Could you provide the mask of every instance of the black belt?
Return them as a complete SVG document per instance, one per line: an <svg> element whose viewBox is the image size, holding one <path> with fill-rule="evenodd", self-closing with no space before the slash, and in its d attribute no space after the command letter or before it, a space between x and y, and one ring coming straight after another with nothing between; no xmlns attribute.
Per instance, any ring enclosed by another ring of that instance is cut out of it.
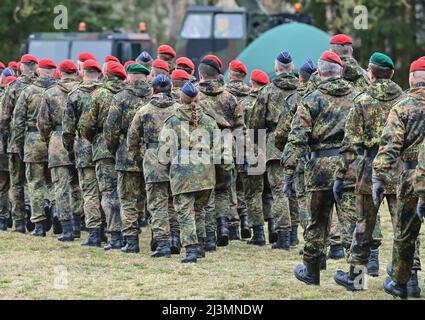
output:
<svg viewBox="0 0 425 320"><path fill-rule="evenodd" d="M418 165L418 161L412 161L408 162L404 162L403 165L404 170L414 170L416 169Z"/></svg>
<svg viewBox="0 0 425 320"><path fill-rule="evenodd" d="M157 149L159 145L159 143L147 143L146 146L147 149Z"/></svg>
<svg viewBox="0 0 425 320"><path fill-rule="evenodd" d="M27 132L38 132L38 129L35 127L28 127L27 130Z"/></svg>
<svg viewBox="0 0 425 320"><path fill-rule="evenodd" d="M319 158L330 157L339 156L340 154L340 149L330 149L326 150L314 151L311 153L311 157L314 158Z"/></svg>
<svg viewBox="0 0 425 320"><path fill-rule="evenodd" d="M371 158L375 158L378 153L378 149L360 149L359 151L359 155L364 155L366 157Z"/></svg>
<svg viewBox="0 0 425 320"><path fill-rule="evenodd" d="M62 132L63 130L62 126L55 126L54 129L54 131L58 132Z"/></svg>

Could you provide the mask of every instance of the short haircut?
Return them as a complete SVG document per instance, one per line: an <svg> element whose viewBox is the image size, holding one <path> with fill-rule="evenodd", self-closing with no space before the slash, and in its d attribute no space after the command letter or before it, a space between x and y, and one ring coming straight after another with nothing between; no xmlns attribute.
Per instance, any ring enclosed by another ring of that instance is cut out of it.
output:
<svg viewBox="0 0 425 320"><path fill-rule="evenodd" d="M413 77L414 77L416 82L424 82L425 80L425 70L417 70L419 71L414 71L413 73Z"/></svg>
<svg viewBox="0 0 425 320"><path fill-rule="evenodd" d="M235 71L231 70L230 72L230 76L231 75L233 79L242 80L244 80L245 79L247 75L244 73L239 71Z"/></svg>
<svg viewBox="0 0 425 320"><path fill-rule="evenodd" d="M338 64L327 61L320 59L319 58L318 65L318 69L319 69L322 76L327 77L334 77L339 76L341 75L342 67Z"/></svg>
<svg viewBox="0 0 425 320"><path fill-rule="evenodd" d="M91 77L98 76L101 74L101 71L97 70L99 69L93 68L87 68L89 69L84 69L84 71L87 75Z"/></svg>
<svg viewBox="0 0 425 320"><path fill-rule="evenodd" d="M339 56L351 56L352 52L352 45L345 45L337 44L333 44L329 47L331 47L331 50Z"/></svg>
<svg viewBox="0 0 425 320"><path fill-rule="evenodd" d="M175 68L178 69L186 71L190 76L193 72L193 70L189 68L182 65L179 65Z"/></svg>
<svg viewBox="0 0 425 320"><path fill-rule="evenodd" d="M173 83L173 87L176 88L180 88L188 81L184 79L174 79L172 81Z"/></svg>
<svg viewBox="0 0 425 320"><path fill-rule="evenodd" d="M310 74L307 72L301 69L299 71L299 75L303 83L307 83L310 80L311 74Z"/></svg>
<svg viewBox="0 0 425 320"><path fill-rule="evenodd" d="M165 61L170 61L174 59L174 57L170 54L164 53L160 53L162 54L158 54L158 58Z"/></svg>
<svg viewBox="0 0 425 320"><path fill-rule="evenodd" d="M275 60L275 64L279 70L285 73L292 73L294 69L294 66L292 62L287 64L285 64L277 60Z"/></svg>
<svg viewBox="0 0 425 320"><path fill-rule="evenodd" d="M220 74L219 71L214 68L213 67L203 63L201 63L198 69L200 74L205 78L208 79L216 79L219 75Z"/></svg>
<svg viewBox="0 0 425 320"><path fill-rule="evenodd" d="M252 82L254 86L261 88L265 86L266 86L266 84L260 83L254 80L251 80L251 82Z"/></svg>
<svg viewBox="0 0 425 320"><path fill-rule="evenodd" d="M390 79L392 76L392 69L385 67L383 67L373 63L369 63L369 68L376 79Z"/></svg>
<svg viewBox="0 0 425 320"><path fill-rule="evenodd" d="M165 93L170 94L172 89L172 85L171 83L165 87L160 86L153 83L152 88L153 86L153 92L154 94L161 93Z"/></svg>
<svg viewBox="0 0 425 320"><path fill-rule="evenodd" d="M152 67L152 73L156 75L157 76L161 74L163 74L169 76L169 72L166 71L166 70L154 67Z"/></svg>
<svg viewBox="0 0 425 320"><path fill-rule="evenodd" d="M34 62L29 62L27 63L21 63L24 65L30 70L32 71L36 71L38 68L38 64Z"/></svg>

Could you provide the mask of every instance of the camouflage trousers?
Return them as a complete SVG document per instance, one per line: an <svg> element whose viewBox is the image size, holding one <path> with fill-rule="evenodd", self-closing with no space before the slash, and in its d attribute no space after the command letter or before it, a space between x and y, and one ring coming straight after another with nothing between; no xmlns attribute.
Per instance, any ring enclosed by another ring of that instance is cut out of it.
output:
<svg viewBox="0 0 425 320"><path fill-rule="evenodd" d="M204 207L202 211L203 215L205 218L205 228L207 233L215 233L217 228L216 219L215 194L215 190L211 190L213 191L210 194L209 199L207 203ZM226 216L223 214L222 212L222 216Z"/></svg>
<svg viewBox="0 0 425 320"><path fill-rule="evenodd" d="M239 218L243 216L247 216L247 212L246 199L243 184L243 175L246 173L240 172L237 173L236 182L237 202L237 210Z"/></svg>
<svg viewBox="0 0 425 320"><path fill-rule="evenodd" d="M78 173L74 166L61 166L50 168L55 197L56 204L58 211L58 216L60 221L68 221L73 219L73 217L81 217L83 213L83 206L81 190L79 186Z"/></svg>
<svg viewBox="0 0 425 320"><path fill-rule="evenodd" d="M118 197L117 186L117 173L115 169L115 163L113 159L101 159L95 162L96 177L98 182L99 191L101 196L101 206L104 212L106 217L107 229L108 232L121 232L122 227L122 223L120 213L120 206Z"/></svg>
<svg viewBox="0 0 425 320"><path fill-rule="evenodd" d="M299 222L304 231L306 229L310 221L310 216L308 208L308 194L305 187L304 178L304 173L302 172L297 172L295 175L295 184L296 198L298 206L298 212Z"/></svg>
<svg viewBox="0 0 425 320"><path fill-rule="evenodd" d="M233 182L231 187L231 191L229 195L229 209L227 210L228 214L227 216L229 221L229 226L238 227L240 222L239 214L238 213L238 209L240 205L239 202L239 198L240 194L239 192L237 183L238 179L238 174L236 169L234 169L233 172Z"/></svg>
<svg viewBox="0 0 425 320"><path fill-rule="evenodd" d="M94 167L87 167L85 168L78 168L79 185L82 193L83 203L83 210L85 218L85 223L87 228L100 228L101 224L101 214L100 195L95 169Z"/></svg>
<svg viewBox="0 0 425 320"><path fill-rule="evenodd" d="M194 245L198 243L198 239L206 237L205 222L205 218L202 212L203 207L208 203L212 190L204 190L202 191L179 194L174 196L174 206L177 213L180 227L180 234L182 246Z"/></svg>
<svg viewBox="0 0 425 320"><path fill-rule="evenodd" d="M146 197L144 178L142 172L134 172L118 171L118 186L117 188L119 197L122 223L122 231L124 236L134 236L138 235L139 231L138 221L139 217L143 216Z"/></svg>
<svg viewBox="0 0 425 320"><path fill-rule="evenodd" d="M10 183L10 179L9 174L7 171L0 171L0 218L9 218L9 199L8 195Z"/></svg>
<svg viewBox="0 0 425 320"><path fill-rule="evenodd" d="M47 183L46 183L48 175L48 166L47 162L42 162L38 163L25 163L25 172L26 178L28 185L28 191L31 208L31 221L34 223L40 222L46 219L44 208L44 201L48 196Z"/></svg>
<svg viewBox="0 0 425 320"><path fill-rule="evenodd" d="M24 191L25 179L25 164L20 158L18 154L14 153L9 154L9 165L10 185L10 189L9 193L11 205L12 217L14 221L21 220L26 218L25 205L25 195Z"/></svg>

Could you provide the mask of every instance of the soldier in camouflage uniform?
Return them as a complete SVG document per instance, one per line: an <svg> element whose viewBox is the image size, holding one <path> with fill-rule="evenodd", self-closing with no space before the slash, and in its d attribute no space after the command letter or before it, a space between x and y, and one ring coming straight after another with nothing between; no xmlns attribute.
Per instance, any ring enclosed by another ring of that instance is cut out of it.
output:
<svg viewBox="0 0 425 320"><path fill-rule="evenodd" d="M139 245L139 231L138 220L140 216L143 216L144 204L146 198L144 180L142 169L142 162L141 158L130 158L127 149L127 132L137 110L147 102L152 93L152 89L146 82L150 70L139 64L132 64L126 68L129 84L125 89L117 94L113 100L106 120L104 126L104 137L111 153L116 155L116 164L115 168L118 173L118 182L117 187L120 204L122 227L122 231L126 245L120 250L125 253L136 253L140 252Z"/></svg>
<svg viewBox="0 0 425 320"><path fill-rule="evenodd" d="M95 166L92 159L92 146L90 142L81 135L77 129L78 123L83 111L88 109L92 93L103 85L99 80L101 72L101 67L96 61L88 59L84 62L82 68L82 77L83 81L73 90L69 93L66 107L63 112L62 123L63 130L62 137L62 141L65 148L69 154L74 153L76 161L76 168L78 172L79 183L83 199L83 210L85 218L85 224L89 231L89 238L82 242L82 246L91 246L100 247L101 243L101 229L102 221L100 199L101 198L96 177Z"/></svg>
<svg viewBox="0 0 425 320"><path fill-rule="evenodd" d="M31 222L35 224L35 228L31 235L42 237L46 236L45 224L46 216L44 207L48 206L47 193L48 167L47 169L48 151L46 141L40 134L36 126L37 118L40 111L40 106L44 92L55 85L56 81L54 75L56 69L56 65L51 59L43 59L39 61L39 67L38 71L40 76L21 94L16 104L13 114L11 130L12 134L9 144L10 151L22 154L25 165L25 172L28 185L29 196L32 210L31 218Z"/></svg>
<svg viewBox="0 0 425 320"><path fill-rule="evenodd" d="M411 64L409 81L411 88L404 98L399 101L391 110L382 135L378 153L373 163L372 192L374 204L378 207L384 196L385 185L391 182L397 163L401 157L403 164L404 172L400 175L397 190L397 197L398 201L397 210L398 223L394 239L392 261L392 266L388 267L390 275L384 280L384 288L387 293L402 298L407 298L408 294L407 283L411 278L414 259L415 244L422 223L416 214L416 209L418 202L418 195L413 189L415 170L418 163L418 152L425 135L425 60L417 60Z"/></svg>
<svg viewBox="0 0 425 320"><path fill-rule="evenodd" d="M136 63L142 64L144 66L150 71L151 71L153 60L152 56L148 53L148 52L144 51L136 58Z"/></svg>
<svg viewBox="0 0 425 320"><path fill-rule="evenodd" d="M419 197L417 208L417 214L419 218L423 221L425 214L425 138L419 151L418 162L418 166L416 170L415 177L415 190Z"/></svg>
<svg viewBox="0 0 425 320"><path fill-rule="evenodd" d="M109 150L103 134L103 127L107 117L111 103L115 95L120 92L125 88L127 75L123 66L116 62L109 62L107 70L107 78L102 87L92 92L90 101L87 107L83 112L78 123L78 129L82 136L90 142L93 146L93 160L95 163L96 176L101 196L101 204L102 208L105 213L107 222L107 231L111 234L111 238L108 244L104 248L105 250L120 249L123 247L122 235L121 231L122 225L120 214L120 208L117 190L117 173L115 169L115 156Z"/></svg>
<svg viewBox="0 0 425 320"><path fill-rule="evenodd" d="M298 225L298 208L295 194L288 197L283 192L284 181L283 180L283 168L280 163L281 152L275 147L275 130L278 123L279 117L284 117L290 122L295 111L289 109L287 104L283 105L285 98L294 93L299 84L297 79L293 73L294 69L292 58L288 52L282 52L277 57L275 63L275 70L277 77L266 87L261 91L254 105L248 124L249 129L267 129L267 150L266 163L268 179L273 195L272 215L278 220L276 228L278 235L277 241L271 248L278 249L290 250L290 234L292 226Z"/></svg>
<svg viewBox="0 0 425 320"><path fill-rule="evenodd" d="M7 145L9 139L11 134L11 123L13 111L20 94L38 77L34 74L38 66L38 59L31 55L24 55L21 59L21 69L22 75L7 87L2 103L0 113L0 131L2 134L3 145ZM24 192L25 176L25 166L22 155L9 149L8 150L9 158L10 190L10 198L12 215L15 225L15 231L22 233L26 233L26 223L25 200Z"/></svg>
<svg viewBox="0 0 425 320"><path fill-rule="evenodd" d="M143 157L143 172L146 185L147 202L147 206L152 218L153 237L157 243L156 250L152 253L152 257L165 257L169 258L171 254L170 243L169 199L170 197L170 185L167 166L162 164L158 160L158 150L159 134L164 124L164 121L174 113L177 105L171 95L172 85L171 79L167 76L162 74L153 79L153 95L150 101L138 110L131 124L127 134L127 142L129 158L133 159L137 159L141 157L141 145L146 150Z"/></svg>
<svg viewBox="0 0 425 320"><path fill-rule="evenodd" d="M180 101L180 91L183 86L186 82L190 80L190 76L186 71L179 69L177 69L172 72L171 77L173 83L172 96L176 101Z"/></svg>
<svg viewBox="0 0 425 320"><path fill-rule="evenodd" d="M174 49L171 46L167 45L160 45L157 50L157 59L164 61L168 64L170 74L174 69L175 67L175 61L176 53Z"/></svg>
<svg viewBox="0 0 425 320"><path fill-rule="evenodd" d="M8 195L10 184L10 179L8 169L8 158L7 153L6 146L0 138L0 231L6 231L8 227L9 211L9 200ZM0 88L0 107L5 93L5 85Z"/></svg>
<svg viewBox="0 0 425 320"><path fill-rule="evenodd" d="M68 242L80 237L80 219L83 209L81 196L81 192L78 181L78 174L75 168L74 160L69 158L74 154L69 154L63 145L62 138L62 116L67 104L68 94L79 84L79 80L77 76L78 68L74 62L70 60L64 60L59 67L61 78L57 85L47 90L43 94L37 119L37 127L42 137L48 143L48 166L50 170L59 217L63 232L58 238L59 241Z"/></svg>
<svg viewBox="0 0 425 320"><path fill-rule="evenodd" d="M293 176L298 164L298 160L310 150L312 158L305 164L305 181L309 197L311 221L305 233L304 263L296 266L294 272L297 279L308 284L320 285L320 264L325 257L326 241L329 232L330 220L330 215L335 202L332 191L335 168L339 161L339 149L342 145L345 123L348 113L353 106L354 92L348 82L341 78L343 63L337 55L330 51L326 51L321 56L318 67L322 81L318 89L304 97L303 101L298 107L292 123L292 127L282 157L286 172L285 181L285 190L292 190ZM338 220L349 229L354 232L355 221L354 214L355 209L351 207L352 213L349 215L337 205ZM353 172L352 167L346 172Z"/></svg>
<svg viewBox="0 0 425 320"><path fill-rule="evenodd" d="M176 70L182 70L186 71L189 75L190 76L190 80L194 85L198 85L198 81L194 74L195 72L195 66L193 62L193 61L186 57L179 57L176 61Z"/></svg>

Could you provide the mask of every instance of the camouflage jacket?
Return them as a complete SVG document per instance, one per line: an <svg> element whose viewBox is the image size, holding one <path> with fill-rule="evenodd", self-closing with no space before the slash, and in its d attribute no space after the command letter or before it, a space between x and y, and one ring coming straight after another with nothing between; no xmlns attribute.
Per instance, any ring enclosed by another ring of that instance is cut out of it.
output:
<svg viewBox="0 0 425 320"><path fill-rule="evenodd" d="M238 103L239 103L245 98L249 96L251 90L250 89L243 81L235 80L231 80L225 85L225 89L229 92L234 96L236 97Z"/></svg>
<svg viewBox="0 0 425 320"><path fill-rule="evenodd" d="M78 132L78 123L84 109L87 109L91 99L91 93L100 87L102 83L98 81L89 80L91 81L84 81L81 83L73 90L69 93L66 107L63 114L62 123L63 131L62 140L65 148L69 153L74 152L76 160L76 168L82 168L93 167L92 144Z"/></svg>
<svg viewBox="0 0 425 320"><path fill-rule="evenodd" d="M69 92L75 88L79 83L77 79L65 79L60 81L57 85L45 91L42 97L39 113L37 119L37 127L41 135L45 141L48 141L48 164L49 168L63 166L73 165L68 153L63 144L62 137L62 124L63 112L66 107Z"/></svg>
<svg viewBox="0 0 425 320"><path fill-rule="evenodd" d="M128 157L131 159L137 159L141 157L141 148L146 149L143 156L143 171L146 183L153 183L169 181L168 170L167 166L158 162L158 151L159 135L166 119L173 115L178 105L169 94L154 94L149 103L146 104L137 111L131 124L127 134L127 141Z"/></svg>
<svg viewBox="0 0 425 320"><path fill-rule="evenodd" d="M128 129L138 109L146 103L152 94L152 88L145 82L132 84L116 95L113 100L106 120L104 126L104 137L111 153L116 155L116 170L123 171L142 172L142 163L141 158L129 158L127 151L127 135Z"/></svg>
<svg viewBox="0 0 425 320"><path fill-rule="evenodd" d="M318 89L304 97L303 101L298 107L292 123L291 131L286 145L282 155L282 162L288 173L292 174L296 168L298 163L298 159L309 151L314 152L328 150L334 150L341 148L343 139L346 119L351 108L353 107L355 94L349 83L343 79L339 78L325 80L320 84ZM332 189L336 167L341 160L339 156L328 156L324 157L313 158L306 163L305 168L305 182L307 190L312 191L328 190ZM346 187L354 184L354 180L346 180ZM351 174L354 170L351 166L349 171Z"/></svg>
<svg viewBox="0 0 425 320"><path fill-rule="evenodd" d="M93 145L92 149L93 155L93 161L97 161L103 159L115 159L115 156L110 151L104 138L103 131L104 121L105 123L114 96L125 88L126 84L125 82L119 79L110 77L103 84L100 88L92 92L90 101L87 106L87 109L83 110L83 111L78 124L78 129L82 136L89 141Z"/></svg>
<svg viewBox="0 0 425 320"><path fill-rule="evenodd" d="M291 94L295 92L299 84L298 79L292 74L288 74L284 73L279 75L268 85L260 92L253 107L251 116L248 123L248 127L251 129L267 129L267 152L266 159L267 161L280 159L281 153L275 146L275 131L280 117L292 119L295 110L290 109L288 104L284 104L284 100Z"/></svg>
<svg viewBox="0 0 425 320"><path fill-rule="evenodd" d="M343 161L337 171L337 177L343 179L350 163L359 158L356 176L356 192L363 194L371 194L372 190L372 164L374 157L369 156L365 157L363 152L366 150L373 153L378 151L383 129L391 109L403 93L402 89L395 83L392 80L386 79L374 81L371 85L365 92L356 97L354 106L348 116L345 128L345 134L343 144L341 151ZM395 194L395 189L396 181L387 185L386 194Z"/></svg>
<svg viewBox="0 0 425 320"><path fill-rule="evenodd" d="M353 86L354 90L360 93L368 89L371 83L368 76L366 70L362 69L356 60L352 57L340 57L344 64L343 73L343 78L349 82Z"/></svg>
<svg viewBox="0 0 425 320"><path fill-rule="evenodd" d="M171 189L173 195L212 189L214 189L216 184L216 174L213 154L221 154L220 145L214 145L214 141L220 138L220 132L214 119L202 112L201 108L197 107L198 125L197 129L194 126L192 109L190 105L180 105L172 116L168 118L160 134L160 144L159 149L171 147L174 152L169 153L170 161L162 161L168 165ZM192 136L195 130L201 130L203 139L197 139ZM233 164L222 165L223 171L229 171L233 169ZM214 138L214 134L219 136Z"/></svg>
<svg viewBox="0 0 425 320"><path fill-rule="evenodd" d="M397 103L390 111L386 124L383 130L378 154L373 162L373 175L382 180L387 184L390 183L400 158L404 162L410 162L418 160L419 149L424 138L425 130L425 82L416 85L409 90L404 98ZM414 194L413 186L414 174L414 170L406 170L400 175L397 194L400 199Z"/></svg>
<svg viewBox="0 0 425 320"><path fill-rule="evenodd" d="M425 201L425 139L424 139L419 152L418 161L418 166L416 170L415 179L415 190L417 194L421 197L422 201Z"/></svg>
<svg viewBox="0 0 425 320"><path fill-rule="evenodd" d="M0 139L0 171L5 172L3 171L8 171L8 158L6 144L7 143L3 142L3 139ZM0 90L0 106L1 106L3 98L4 98L5 90L5 89L3 86Z"/></svg>
<svg viewBox="0 0 425 320"><path fill-rule="evenodd" d="M38 78L22 92L16 103L13 115L11 127L11 136L9 144L9 149L11 153L17 153L24 152L24 161L28 163L47 162L48 160L48 153L47 142L40 134L37 128L37 118L40 111L40 107L43 95L45 91L54 86L58 82L52 77L47 76Z"/></svg>

